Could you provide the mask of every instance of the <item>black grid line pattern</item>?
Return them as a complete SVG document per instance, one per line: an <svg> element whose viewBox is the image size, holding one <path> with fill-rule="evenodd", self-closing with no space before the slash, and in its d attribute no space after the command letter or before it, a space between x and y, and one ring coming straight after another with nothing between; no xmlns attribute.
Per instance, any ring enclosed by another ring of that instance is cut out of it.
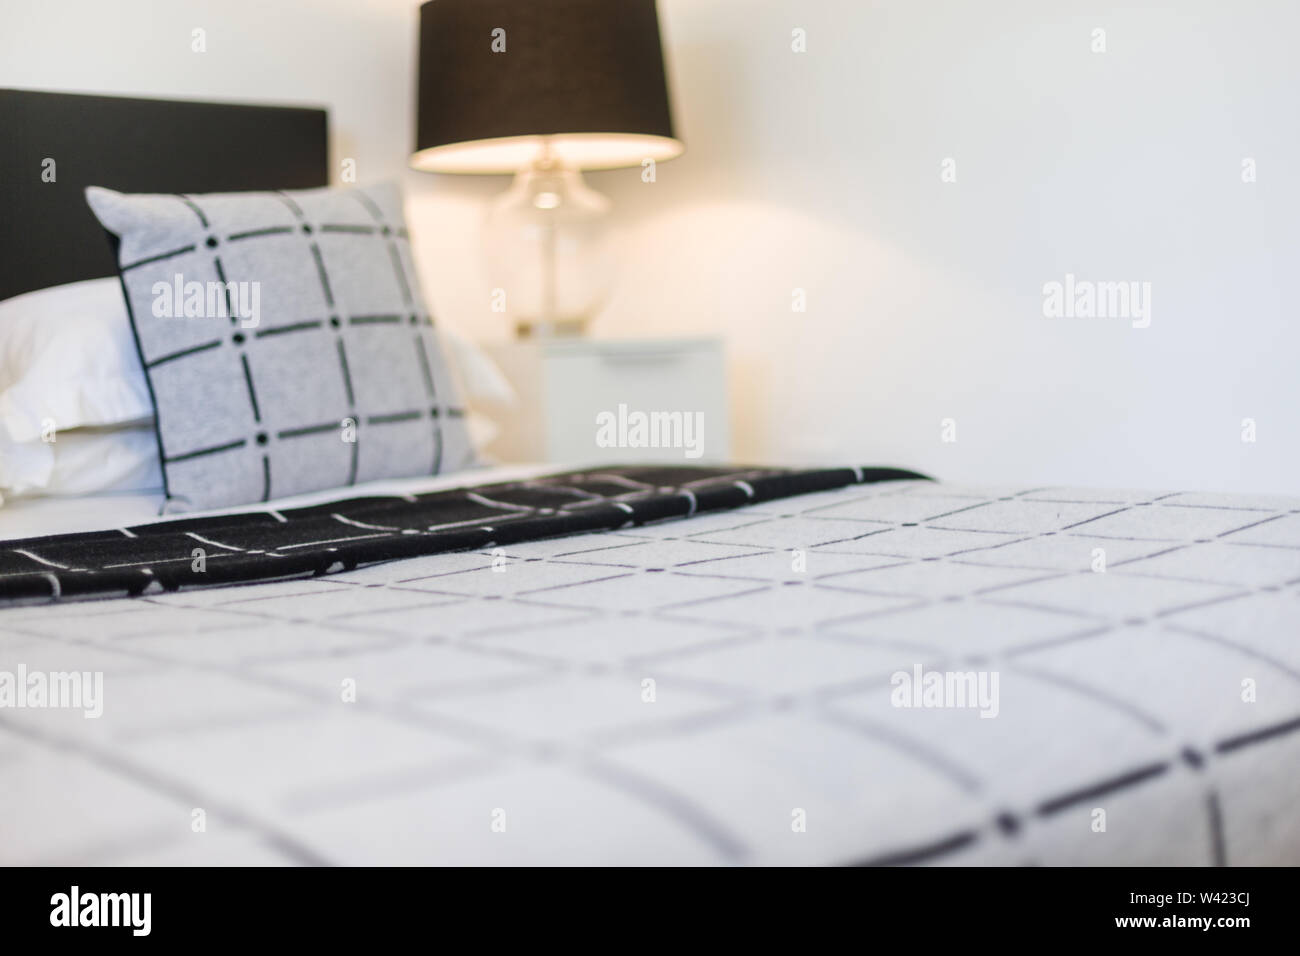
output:
<svg viewBox="0 0 1300 956"><path fill-rule="evenodd" d="M0 647L6 667L97 670L104 674L104 716L86 721L79 712L0 708L0 764L27 784L4 795L3 863L133 863L1280 864L1300 862L1300 499L955 486L897 481L837 487L623 528L424 555L317 578L0 610ZM970 707L895 707L896 675L923 671L1000 674L997 715L986 718ZM535 487L558 502L582 500L589 487L546 480ZM481 488L474 494L508 513L514 501ZM190 831L191 808L206 808L207 833ZM759 490L763 474L726 478ZM650 474L610 481L657 484Z"/></svg>
<svg viewBox="0 0 1300 956"><path fill-rule="evenodd" d="M364 188L205 195L125 195L93 187L87 199L116 242L121 276L140 353L155 401L169 512L238 505L381 478L433 474L467 467L474 458L460 405L416 281L398 190L390 185Z"/></svg>

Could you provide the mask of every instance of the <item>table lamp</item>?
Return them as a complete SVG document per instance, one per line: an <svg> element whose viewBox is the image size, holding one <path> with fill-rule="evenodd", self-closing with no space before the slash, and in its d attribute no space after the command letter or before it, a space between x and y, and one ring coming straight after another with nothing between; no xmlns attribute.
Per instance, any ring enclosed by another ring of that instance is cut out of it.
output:
<svg viewBox="0 0 1300 956"><path fill-rule="evenodd" d="M673 132L655 0L431 0L421 5L416 150L409 161L414 169L444 173L516 175L512 185L490 208L486 232L492 277L521 336L578 334L607 297L613 266L604 232L610 200L585 185L580 170L644 166L679 156L685 147Z"/></svg>

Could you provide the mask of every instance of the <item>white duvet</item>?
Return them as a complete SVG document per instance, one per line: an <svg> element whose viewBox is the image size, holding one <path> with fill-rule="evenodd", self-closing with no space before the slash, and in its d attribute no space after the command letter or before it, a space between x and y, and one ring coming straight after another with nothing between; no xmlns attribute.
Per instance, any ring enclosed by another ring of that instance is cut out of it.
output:
<svg viewBox="0 0 1300 956"><path fill-rule="evenodd" d="M317 579L0 611L0 863L821 864L862 862L1095 864L1300 864L1300 500L1048 489L986 489L907 482L848 488L638 528L394 562ZM84 529L91 517L5 508L4 536ZM103 527L136 520L119 505ZM44 705L30 696L33 678L46 686Z"/></svg>

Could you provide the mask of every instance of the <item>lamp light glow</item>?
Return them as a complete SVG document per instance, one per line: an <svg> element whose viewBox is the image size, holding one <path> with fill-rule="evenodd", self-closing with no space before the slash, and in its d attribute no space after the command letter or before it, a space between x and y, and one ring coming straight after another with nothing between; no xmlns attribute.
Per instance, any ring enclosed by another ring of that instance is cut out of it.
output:
<svg viewBox="0 0 1300 956"><path fill-rule="evenodd" d="M416 145L409 165L422 171L468 174L517 174L513 186L494 203L486 224L495 283L505 291L520 334L578 332L607 298L613 272L604 219L610 201L584 184L580 171L634 167L675 158L685 151L673 128L655 0L430 0L421 6Z"/></svg>

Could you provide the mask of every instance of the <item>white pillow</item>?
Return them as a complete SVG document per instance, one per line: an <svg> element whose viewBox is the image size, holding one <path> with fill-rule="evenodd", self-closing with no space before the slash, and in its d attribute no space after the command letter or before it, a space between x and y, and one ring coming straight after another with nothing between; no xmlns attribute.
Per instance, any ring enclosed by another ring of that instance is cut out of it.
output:
<svg viewBox="0 0 1300 956"><path fill-rule="evenodd" d="M12 442L39 441L48 421L61 433L83 426L106 426L146 422L153 418L153 406L133 338L119 279L103 277L27 293L0 302L0 431Z"/></svg>
<svg viewBox="0 0 1300 956"><path fill-rule="evenodd" d="M156 434L152 425L107 428L82 428L54 434L55 441L11 442L0 432L0 499L37 495L77 495L110 492L162 490L162 474Z"/></svg>
<svg viewBox="0 0 1300 956"><path fill-rule="evenodd" d="M480 346L445 323L441 323L437 330L445 348L451 370L469 407L466 423L474 447L481 450L489 445L502 430L494 418L511 415L518 400L517 394L497 365Z"/></svg>
<svg viewBox="0 0 1300 956"><path fill-rule="evenodd" d="M105 278L78 282L28 293L0 302L0 495L65 495L161 488L161 476L157 440L151 424L154 411L118 278ZM438 330L446 344L451 364L471 405L508 409L516 400L515 393L494 362L473 342L442 324ZM498 430L490 420L472 410L467 423L476 447L485 445ZM42 438L47 422L54 425L56 442L47 444Z"/></svg>
<svg viewBox="0 0 1300 956"><path fill-rule="evenodd" d="M462 392L472 404L496 407L511 407L517 402L517 394L498 366L479 345L447 324L440 323L438 330L460 380Z"/></svg>

